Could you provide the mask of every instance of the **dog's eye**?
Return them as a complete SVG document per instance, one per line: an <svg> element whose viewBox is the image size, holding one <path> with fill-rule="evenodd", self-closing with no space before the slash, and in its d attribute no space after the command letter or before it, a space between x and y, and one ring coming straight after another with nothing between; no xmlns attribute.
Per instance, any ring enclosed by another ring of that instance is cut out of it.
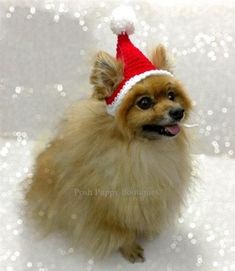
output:
<svg viewBox="0 0 235 271"><path fill-rule="evenodd" d="M147 97L143 97L137 102L137 106L142 109L145 110L146 110L152 107L153 105L153 100L149 97L145 96Z"/></svg>
<svg viewBox="0 0 235 271"><path fill-rule="evenodd" d="M176 96L174 92L173 91L169 91L167 94L167 95L170 100L174 101Z"/></svg>

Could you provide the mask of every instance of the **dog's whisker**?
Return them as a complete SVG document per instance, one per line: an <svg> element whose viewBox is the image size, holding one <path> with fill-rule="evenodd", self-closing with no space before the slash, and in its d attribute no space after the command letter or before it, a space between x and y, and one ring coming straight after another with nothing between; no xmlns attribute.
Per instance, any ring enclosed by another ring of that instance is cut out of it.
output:
<svg viewBox="0 0 235 271"><path fill-rule="evenodd" d="M200 125L198 123L190 124L185 123L181 125L187 128L192 128L197 127Z"/></svg>

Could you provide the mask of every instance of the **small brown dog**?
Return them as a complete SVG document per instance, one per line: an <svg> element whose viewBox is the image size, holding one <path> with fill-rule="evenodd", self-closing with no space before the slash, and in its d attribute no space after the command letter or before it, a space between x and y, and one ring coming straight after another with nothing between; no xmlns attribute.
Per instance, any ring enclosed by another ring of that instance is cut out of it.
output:
<svg viewBox="0 0 235 271"><path fill-rule="evenodd" d="M137 238L141 237L148 238L158 233L179 214L180 207L190 183L191 164L186 133L181 124L187 117L191 108L191 103L184 89L183 85L172 76L166 74L160 75L150 75L136 83L125 95L114 116L107 113L105 99L113 93L124 77L125 69L122 61L116 59L104 52L100 52L97 56L91 75L91 82L94 88L94 96L73 106L62 123L57 135L43 152L38 156L33 177L26 198L34 215L40 219L46 229L51 230L58 228L66 230L72 237L76 244L83 246L95 257L102 257L114 250L120 250L124 257L133 262L144 261L143 250L137 242ZM158 46L153 54L152 63L161 70L170 70L164 46Z"/></svg>

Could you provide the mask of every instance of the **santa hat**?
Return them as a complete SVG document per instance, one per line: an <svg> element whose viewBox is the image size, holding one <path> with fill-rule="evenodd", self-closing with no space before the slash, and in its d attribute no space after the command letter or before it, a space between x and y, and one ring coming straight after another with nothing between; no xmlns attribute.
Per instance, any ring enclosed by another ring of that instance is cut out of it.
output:
<svg viewBox="0 0 235 271"><path fill-rule="evenodd" d="M113 11L111 19L111 28L113 32L117 35L117 41L116 58L122 61L124 65L124 77L123 79L114 91L111 96L106 98L107 110L109 114L114 116L118 108L126 95L136 83L149 76L154 75L166 75L173 76L170 72L165 70L161 70L154 66L148 58L137 48L133 45L128 36L134 33L134 23L136 20L135 15L133 11L130 7L123 7L118 8Z"/></svg>

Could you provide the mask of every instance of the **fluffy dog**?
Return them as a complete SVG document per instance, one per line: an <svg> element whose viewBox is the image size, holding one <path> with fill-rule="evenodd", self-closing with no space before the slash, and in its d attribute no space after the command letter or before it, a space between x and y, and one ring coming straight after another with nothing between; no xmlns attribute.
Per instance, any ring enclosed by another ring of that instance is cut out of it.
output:
<svg viewBox="0 0 235 271"><path fill-rule="evenodd" d="M84 101L80 101L71 108L62 123L55 137L37 159L33 176L26 197L28 204L34 216L38 218L47 230L62 229L69 233L75 243L85 248L95 257L104 257L114 250L120 250L123 256L132 262L144 261L143 250L136 240L141 237L147 238L159 233L178 215L190 182L191 165L187 135L182 124L189 114L191 107L191 102L182 84L172 76L162 75L151 75L134 85L124 98L114 117L107 113L104 99L111 95L123 78L123 63L104 52L99 52L96 58L90 78L94 89L92 97ZM157 68L166 70L170 69L164 46L158 46L153 53L152 62Z"/></svg>

